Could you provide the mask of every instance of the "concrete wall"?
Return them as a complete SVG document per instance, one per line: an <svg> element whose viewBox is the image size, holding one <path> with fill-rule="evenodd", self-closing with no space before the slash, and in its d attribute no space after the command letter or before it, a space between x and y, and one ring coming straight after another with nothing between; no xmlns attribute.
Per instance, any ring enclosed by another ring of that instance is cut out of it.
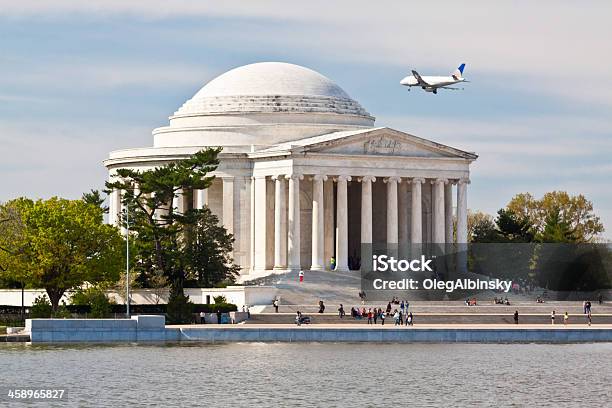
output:
<svg viewBox="0 0 612 408"><path fill-rule="evenodd" d="M237 305L239 309L244 305L269 305L276 294L276 288L269 286L229 286L226 288L186 288L185 292L193 303L206 303L206 296L210 295L210 302L214 303L213 297L221 295L225 296L229 302ZM167 303L168 297L168 290L165 290L160 293L152 289L134 289L131 293L131 302L134 304L154 304L158 303L162 304ZM8 305L21 306L21 290L17 289L0 289L0 305ZM46 293L43 289L29 289L24 291L24 303L26 307L30 307L33 303L36 297ZM117 303L121 304L125 302L116 291L107 291L107 295ZM69 295L65 295L62 299L68 304L70 304Z"/></svg>
<svg viewBox="0 0 612 408"><path fill-rule="evenodd" d="M212 342L254 341L259 342L353 342L399 343L426 342L442 343L463 342L488 343L528 343L533 342L552 343L612 342L612 329L573 329L422 329L407 328L397 329L383 329L379 328L365 329L300 327L276 328L238 327L227 326L213 327L209 326L205 328L191 327L181 329L181 340Z"/></svg>
<svg viewBox="0 0 612 408"><path fill-rule="evenodd" d="M165 330L165 316L149 315L140 315L127 319L27 319L25 331L29 333L32 343L89 342L120 342L153 341L175 341L179 339L177 330Z"/></svg>
<svg viewBox="0 0 612 408"><path fill-rule="evenodd" d="M440 342L525 343L532 342L555 343L612 342L612 328L559 328L555 329L509 328L505 329L439 328L320 328L309 326L266 327L226 325L193 325L178 327L165 327L165 316L141 315L126 319L26 319L26 332L30 334L32 343L91 342L134 342L167 341L236 342L254 341L259 342L366 342L385 343ZM214 319L212 315L208 315L209 322Z"/></svg>

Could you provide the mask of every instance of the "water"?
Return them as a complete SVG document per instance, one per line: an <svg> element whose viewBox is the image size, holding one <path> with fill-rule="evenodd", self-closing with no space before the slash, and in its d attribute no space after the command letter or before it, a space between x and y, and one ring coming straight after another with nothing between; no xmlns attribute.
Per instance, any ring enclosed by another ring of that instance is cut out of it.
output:
<svg viewBox="0 0 612 408"><path fill-rule="evenodd" d="M57 406L140 406L267 407L311 407L453 406L535 406L544 407L609 406L612 402L612 344L545 345L525 344L338 344L242 343L210 345L184 344L164 345L70 346L30 346L23 344L0 344L0 386L63 388L67 390L67 399ZM22 406L14 402L7 404L6 396L1 396L0 406Z"/></svg>

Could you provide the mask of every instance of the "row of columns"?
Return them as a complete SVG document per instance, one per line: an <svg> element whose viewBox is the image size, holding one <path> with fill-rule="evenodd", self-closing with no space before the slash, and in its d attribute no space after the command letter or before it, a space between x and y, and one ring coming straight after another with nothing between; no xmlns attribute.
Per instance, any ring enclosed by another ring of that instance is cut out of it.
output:
<svg viewBox="0 0 612 408"><path fill-rule="evenodd" d="M300 181L304 179L303 175L273 176L275 183L274 236L274 269L283 269L300 270ZM383 179L387 186L387 226L400 226L387 228L387 244L395 244L408 241L408 222L407 183L412 183L410 236L412 244L421 244L423 240L422 225L422 186L425 182L425 178L413 178L403 182L400 177L390 177ZM433 230L433 242L437 244L453 243L452 183L457 182L457 243L467 243L467 180L452 181L445 179L436 179L432 181L434 221ZM324 250L325 232L324 183L329 177L325 175L315 175L310 177L312 181L312 213L311 270L321 270L325 269ZM334 177L337 191L336 200L336 271L348 271L348 182L352 180L352 176L340 175ZM254 177L253 207L260 210L253 210L254 221L253 246L260 245L260 256L254 255L253 268L262 270L266 268L265 249L265 237L258 239L256 230L265 230L266 216L265 193L266 177ZM361 210L361 243L372 243L372 184L377 179L372 176L364 176L356 179L362 183ZM288 200L286 200L286 187L288 183ZM401 190L398 198L398 188Z"/></svg>

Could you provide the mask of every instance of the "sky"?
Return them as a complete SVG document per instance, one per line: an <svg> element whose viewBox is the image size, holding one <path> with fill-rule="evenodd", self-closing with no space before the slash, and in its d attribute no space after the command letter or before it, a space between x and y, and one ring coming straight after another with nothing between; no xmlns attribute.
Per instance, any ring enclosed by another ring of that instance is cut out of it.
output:
<svg viewBox="0 0 612 408"><path fill-rule="evenodd" d="M518 193L529 192L538 197L548 191L561 190L584 195L592 201L607 230L603 236L612 240L612 48L612 6L611 2L533 1L408 2L336 1L216 1L102 0L74 1L0 0L0 202L20 196L79 198L84 191L103 188L106 175L102 162L113 149L152 146L151 129L167 124L168 117L210 79L234 67L260 61L282 61L307 66L331 78L376 117L376 126L387 126L475 153L480 157L472 166L469 208L494 213ZM435 95L402 87L398 81L415 68L422 74L449 75L462 61L467 64L464 75L470 82L463 91L442 91Z"/></svg>

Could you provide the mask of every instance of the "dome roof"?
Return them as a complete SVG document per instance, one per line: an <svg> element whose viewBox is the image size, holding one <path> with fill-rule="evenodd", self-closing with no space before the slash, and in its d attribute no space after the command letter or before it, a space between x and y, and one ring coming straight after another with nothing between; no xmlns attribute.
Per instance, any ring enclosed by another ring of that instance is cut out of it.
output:
<svg viewBox="0 0 612 408"><path fill-rule="evenodd" d="M243 66L233 69L215 78L202 88L175 113L174 117L208 114L244 113L251 112L269 113L274 112L297 113L331 113L361 116L372 119L369 113L357 102L350 98L344 90L328 78L310 69L293 64L277 62L263 62Z"/></svg>
<svg viewBox="0 0 612 408"><path fill-rule="evenodd" d="M258 96L271 95L302 95L334 97L347 99L351 99L341 88L328 78L310 69L295 64L276 62L263 62L242 66L231 70L217 77L209 82L195 95L193 99L208 97L246 95Z"/></svg>

